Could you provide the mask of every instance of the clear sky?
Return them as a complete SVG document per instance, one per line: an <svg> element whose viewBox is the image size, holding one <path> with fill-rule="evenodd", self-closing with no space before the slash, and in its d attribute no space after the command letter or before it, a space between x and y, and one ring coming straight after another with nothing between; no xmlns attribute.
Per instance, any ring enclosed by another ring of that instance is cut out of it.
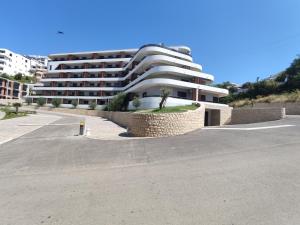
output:
<svg viewBox="0 0 300 225"><path fill-rule="evenodd" d="M203 71L215 75L215 82L229 81L240 83L247 81L254 81L258 76L262 78L278 72L286 68L300 52L300 0L186 0L64 0L7 0L1 2L1 20L0 47L24 54L32 54L47 55L51 53L128 48L137 48L144 44L153 43L163 43L167 45L186 45L190 47L195 61L203 66ZM58 30L64 31L65 35L57 35Z"/></svg>

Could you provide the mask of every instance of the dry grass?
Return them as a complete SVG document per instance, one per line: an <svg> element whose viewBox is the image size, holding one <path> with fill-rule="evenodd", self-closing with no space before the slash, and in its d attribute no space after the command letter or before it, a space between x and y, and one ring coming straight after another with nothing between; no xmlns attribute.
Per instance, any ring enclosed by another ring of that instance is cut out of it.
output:
<svg viewBox="0 0 300 225"><path fill-rule="evenodd" d="M231 103L229 105L233 107L242 107L248 105L252 105L256 103L269 103L288 102L300 102L300 90L296 90L296 91L290 93L286 93L278 95L261 96L257 96L257 98L252 100L248 99L238 100Z"/></svg>

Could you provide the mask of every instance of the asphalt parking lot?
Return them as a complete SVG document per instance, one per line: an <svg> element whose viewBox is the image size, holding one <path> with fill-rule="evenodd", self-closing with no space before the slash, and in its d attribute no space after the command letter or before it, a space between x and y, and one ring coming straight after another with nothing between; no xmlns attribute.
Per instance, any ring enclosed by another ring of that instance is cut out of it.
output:
<svg viewBox="0 0 300 225"><path fill-rule="evenodd" d="M63 124L78 122L79 118L64 116L53 124L44 126L18 138L0 145L0 224L154 224L179 224L228 225L261 224L265 225L300 224L300 116L291 116L281 121L244 125L228 126L232 128L260 128L255 130L231 129L207 129L195 131L188 134L174 137L112 141L98 140L77 136L79 126Z"/></svg>

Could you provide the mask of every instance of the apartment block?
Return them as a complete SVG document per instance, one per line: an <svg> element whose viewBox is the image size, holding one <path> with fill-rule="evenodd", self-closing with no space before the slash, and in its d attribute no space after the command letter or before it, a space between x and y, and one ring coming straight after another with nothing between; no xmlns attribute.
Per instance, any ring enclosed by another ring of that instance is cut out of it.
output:
<svg viewBox="0 0 300 225"><path fill-rule="evenodd" d="M29 88L27 84L25 84L7 79L0 77L0 99L20 99L27 95L29 90Z"/></svg>
<svg viewBox="0 0 300 225"><path fill-rule="evenodd" d="M28 76L32 76L36 74L37 73L45 73L47 68L47 66L48 58L43 56L36 56L34 55L24 56L20 54L15 53L7 49L0 48L0 74L5 73L9 75L14 75L18 73L20 73Z"/></svg>
<svg viewBox="0 0 300 225"><path fill-rule="evenodd" d="M157 108L160 100L161 89L166 88L170 91L170 95L167 101L167 106L185 105L197 102L203 102L207 105L222 106L226 106L219 103L219 98L228 95L228 90L223 89L210 86L214 79L214 76L203 72L201 65L194 62L192 57L190 47L182 46L167 47L162 45L153 44L149 44L136 49L129 49L98 51L65 53L53 54L49 55L48 70L47 74L41 80L42 86L37 86L32 89L35 94L31 97L35 100L40 97L45 97L49 105L54 98L61 98L62 106L71 107L71 101L76 100L81 108L87 108L91 101L95 101L99 107L105 106L114 96L121 92L130 93L139 97L141 102L140 108ZM131 101L128 108L132 108Z"/></svg>

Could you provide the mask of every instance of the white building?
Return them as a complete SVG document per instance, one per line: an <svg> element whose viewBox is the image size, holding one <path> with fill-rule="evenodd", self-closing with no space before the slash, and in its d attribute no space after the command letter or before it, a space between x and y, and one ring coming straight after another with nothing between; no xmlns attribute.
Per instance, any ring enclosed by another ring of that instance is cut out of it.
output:
<svg viewBox="0 0 300 225"><path fill-rule="evenodd" d="M5 73L9 75L14 75L18 73L20 73L28 76L32 76L38 71L45 71L47 67L48 58L47 57L39 56L24 56L13 52L7 49L0 48L0 73Z"/></svg>
<svg viewBox="0 0 300 225"><path fill-rule="evenodd" d="M145 45L138 49L132 49L97 51L54 54L49 56L50 60L48 64L48 72L42 80L43 86L32 88L36 94L33 98L43 97L47 99L47 103L51 104L52 99L57 98L62 99L62 106L71 107L71 103L74 99L78 101L79 107L86 108L91 101L95 101L100 106L107 104L115 95L121 92L132 93L139 96L141 101L141 108L157 108L160 100L161 88L167 88L171 91L170 96L167 100L167 105L169 106L190 104L194 102L204 102L208 105L227 105L218 104L219 98L227 95L229 90L209 86L215 78L211 75L202 72L202 66L193 62L190 49L185 46L167 47L160 45L151 44ZM129 107L132 107L130 102Z"/></svg>

